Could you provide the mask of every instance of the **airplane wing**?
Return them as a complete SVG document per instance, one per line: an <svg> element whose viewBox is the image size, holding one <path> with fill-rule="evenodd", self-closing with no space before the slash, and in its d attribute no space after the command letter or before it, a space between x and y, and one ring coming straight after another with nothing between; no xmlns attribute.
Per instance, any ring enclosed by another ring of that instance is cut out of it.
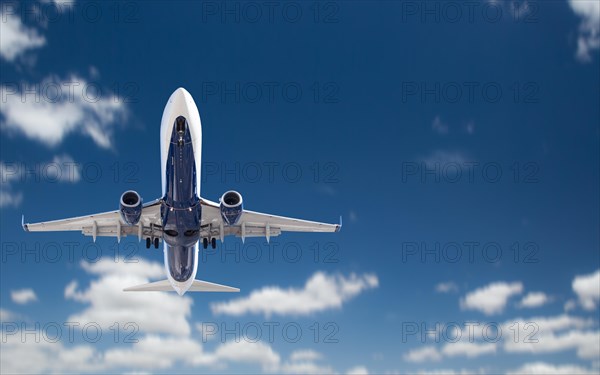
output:
<svg viewBox="0 0 600 375"><path fill-rule="evenodd" d="M92 236L95 242L97 236L116 237L120 242L120 238L129 235L136 235L140 240L145 237L161 238L162 228L160 213L160 200L155 200L142 206L142 212L140 220L137 225L127 225L122 222L119 210L90 215L37 223L24 223L24 217L22 225L24 230L32 232L45 231L80 231L87 236Z"/></svg>
<svg viewBox="0 0 600 375"><path fill-rule="evenodd" d="M268 240L286 231L291 232L338 232L341 228L341 224L330 224L291 218L245 210L236 225L227 225L222 219L219 204L205 199L201 199L202 209L201 236L220 238L222 242L225 236L234 235L239 237L243 240L247 237L264 237ZM119 210L90 215L37 223L23 223L23 229L30 232L47 231L80 231L87 236L92 236L95 242L97 236L116 237L119 241L123 237L130 235L137 236L140 240L147 237L162 238L162 226L160 214L160 201L156 200L143 205L141 218L138 224L130 226L122 223Z"/></svg>
<svg viewBox="0 0 600 375"><path fill-rule="evenodd" d="M236 225L227 225L222 218L219 204L205 199L201 199L202 209L202 237L213 237L220 238L222 242L224 237L230 235L241 237L243 241L246 237L266 237L267 241L272 237L278 236L283 232L338 232L342 227L341 218L339 224L330 224L285 217L251 211L247 210L243 210L242 214Z"/></svg>

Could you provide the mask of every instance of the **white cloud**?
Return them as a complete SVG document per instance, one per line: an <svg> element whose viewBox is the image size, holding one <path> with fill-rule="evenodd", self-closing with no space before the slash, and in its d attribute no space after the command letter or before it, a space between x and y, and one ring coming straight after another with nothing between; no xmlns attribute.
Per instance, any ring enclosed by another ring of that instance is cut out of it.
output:
<svg viewBox="0 0 600 375"><path fill-rule="evenodd" d="M504 348L505 352L540 353L550 353L571 350L575 350L578 357L585 359L599 358L600 348L600 331L586 331L585 329L594 326L594 319L585 319L564 314L559 316L547 317L534 317L526 319L520 318L514 319L504 322L501 326L504 333Z"/></svg>
<svg viewBox="0 0 600 375"><path fill-rule="evenodd" d="M497 349L497 345L494 343L483 343L463 341L452 342L447 343L440 349L434 346L425 346L421 348L411 350L403 356L406 361L420 363L424 362L439 361L443 358L460 357L474 358L483 355L496 353Z"/></svg>
<svg viewBox="0 0 600 375"><path fill-rule="evenodd" d="M4 322L7 321L14 319L15 319L16 315L10 311L2 308L0 308L0 321Z"/></svg>
<svg viewBox="0 0 600 375"><path fill-rule="evenodd" d="M184 337L162 337L155 335L149 335L142 338L136 343L129 348L118 348L108 349L105 353L104 358L108 367L117 368L128 368L150 370L162 370L170 368L177 362L184 362L190 364L196 359L204 356L202 345L190 338Z"/></svg>
<svg viewBox="0 0 600 375"><path fill-rule="evenodd" d="M222 344L217 347L214 352L198 357L192 360L196 364L214 366L221 365L226 362L248 364L257 364L265 371L272 371L277 369L280 363L281 358L269 345L262 342L253 343L245 340L238 341L230 341Z"/></svg>
<svg viewBox="0 0 600 375"><path fill-rule="evenodd" d="M297 350L291 353L289 357L289 360L274 367L269 368L270 371L292 374L333 374L337 372L332 367L315 362L322 359L323 355L320 353L310 349L305 349L303 350Z"/></svg>
<svg viewBox="0 0 600 375"><path fill-rule="evenodd" d="M130 346L109 348L103 351L96 346L79 344L66 346L60 342L52 343L42 339L37 343L33 340L23 340L21 334L7 335L2 345L2 356L0 356L0 373L24 373L107 372L113 370L124 370L170 372L175 366L182 365L194 368L204 367L222 370L233 364L240 364L246 366L258 366L264 373L309 374L330 374L337 373L332 367L319 364L307 359L291 359L282 362L281 356L268 344L262 342L234 341L221 344L211 352L205 351L201 343L191 337L166 337L154 334L143 336ZM32 331L28 337L33 337Z"/></svg>
<svg viewBox="0 0 600 375"><path fill-rule="evenodd" d="M50 343L44 340L38 343L33 340L22 340L19 334L11 335L3 346L0 361L0 373L34 372L45 373L84 372L105 372L113 370L166 371L180 365L196 368L203 367L223 369L232 364L255 366L267 373L312 374L337 373L332 367L318 363L323 357L321 353L308 349L294 351L286 361L268 344L263 342L231 341L217 345L212 351L205 351L199 339L189 335L189 324L191 299L167 293L127 293L120 290L125 286L146 282L149 278L163 277L165 272L161 264L144 260L134 263L126 263L120 259L117 263L106 258L94 263L81 262L82 268L89 274L97 277L92 279L87 289L79 290L76 280L65 287L65 298L90 305L81 312L72 315L66 320L84 325L90 322L98 323L102 328L110 329L110 324L132 321L138 325L141 332L150 332L131 345L117 346L103 350L96 346L75 344L67 346L60 342ZM347 282L342 287L345 293L356 293L357 286ZM2 319L13 317L8 311L0 310Z"/></svg>
<svg viewBox="0 0 600 375"><path fill-rule="evenodd" d="M448 134L449 129L447 124L443 122L442 121L439 115L437 116L436 116L432 122L432 129L437 133L441 135L443 135Z"/></svg>
<svg viewBox="0 0 600 375"><path fill-rule="evenodd" d="M277 286L264 287L258 290L252 291L249 296L235 299L225 302L210 304L214 314L224 314L237 316L249 313L263 314L267 317L274 315L290 315L299 316L336 308L341 308L343 303L355 297L363 291L378 287L378 277L373 274L365 274L361 276L352 273L348 278L340 274L330 275L323 272L317 272L308 279L303 288L293 288L283 289Z"/></svg>
<svg viewBox="0 0 600 375"><path fill-rule="evenodd" d="M74 161L72 157L66 154L61 154L53 157L52 161L28 164L19 162L4 162L0 161L0 183L8 185L14 182L19 182L38 181L50 183L59 182L67 182L74 183L80 181L81 177L81 173L79 165Z"/></svg>
<svg viewBox="0 0 600 375"><path fill-rule="evenodd" d="M4 207L11 206L18 207L22 201L23 197L22 192L14 192L7 190L9 186L1 186L0 195L0 207Z"/></svg>
<svg viewBox="0 0 600 375"><path fill-rule="evenodd" d="M56 10L63 11L74 6L75 2L75 0L42 0L43 3L50 3L56 6Z"/></svg>
<svg viewBox="0 0 600 375"><path fill-rule="evenodd" d="M46 164L42 167L46 172L46 178L50 181L57 181L74 183L80 181L81 177L81 171L73 159L73 158L68 155L64 154L62 155L58 155L53 158L52 162Z"/></svg>
<svg viewBox="0 0 600 375"><path fill-rule="evenodd" d="M62 182L68 182L73 183L78 182L81 178L81 173L80 168L69 155L64 154L55 156L51 162L46 162L35 164L29 166L22 163L6 163L0 160L0 207L11 206L18 207L23 199L23 193L14 190L13 182L41 181L49 183ZM36 171L31 175L31 170ZM31 168L28 173L27 168Z"/></svg>
<svg viewBox="0 0 600 375"><path fill-rule="evenodd" d="M65 298L89 304L83 312L73 315L66 320L83 325L91 321L98 323L104 329L108 323L132 321L139 325L140 332L153 332L136 338L138 342L105 348L101 346L75 343L67 345L62 342L35 341L32 332L28 332L29 340L23 340L21 334L7 335L7 340L3 342L0 369L0 373L48 373L82 372L100 373L118 371L169 372L181 365L194 368L207 367L213 369L224 369L233 364L256 367L266 373L309 374L338 373L332 367L318 363L323 357L321 353L308 349L294 351L286 361L266 342L233 341L219 344L211 351L206 351L199 339L188 334L191 299L167 293L127 293L120 291L125 286L144 282L153 277L162 277L164 273L162 264L141 260L137 263L114 262L105 258L96 263L81 263L83 269L89 274L98 278L93 277L87 290L80 291L76 282L69 283L65 289ZM12 318L13 314L5 310L0 310L0 319ZM160 325L162 320L167 327ZM38 331L37 336L44 337Z"/></svg>
<svg viewBox="0 0 600 375"><path fill-rule="evenodd" d="M523 340L516 342L513 340L505 340L504 350L508 352L522 352L535 354L546 353L553 353L571 350L575 350L578 357L584 359L598 359L600 355L600 331L590 331L573 330L560 334L552 332L535 334L531 336L522 335ZM533 329L529 329L528 335L534 333ZM529 339L534 340L529 343Z"/></svg>
<svg viewBox="0 0 600 375"><path fill-rule="evenodd" d="M521 282L515 282L511 283L503 282L495 282L469 293L463 298L460 301L461 308L467 310L477 310L482 312L487 315L492 315L502 313L510 297L519 294L523 292L523 286Z"/></svg>
<svg viewBox="0 0 600 375"><path fill-rule="evenodd" d="M101 89L95 84L88 83L85 79L75 76L64 79L52 76L38 84L32 85L32 89L36 94L24 93L26 85L6 84L0 86L0 95L2 99L2 105L0 112L5 118L1 125L4 131L17 132L48 146L56 146L70 133L80 133L89 137L99 146L103 148L112 148L112 141L113 129L117 123L122 123L127 114L127 110L122 99Z"/></svg>
<svg viewBox="0 0 600 375"><path fill-rule="evenodd" d="M354 367L349 369L346 373L348 375L368 375L369 373L368 369L364 366L356 366Z"/></svg>
<svg viewBox="0 0 600 375"><path fill-rule="evenodd" d="M525 364L516 370L508 371L506 375L578 375L597 374L597 371L592 371L576 365L567 364L561 365L557 365L540 362L534 362Z"/></svg>
<svg viewBox="0 0 600 375"><path fill-rule="evenodd" d="M419 363L427 361L427 362L434 361L439 361L443 358L441 354L436 347L432 346L424 346L424 347L412 350L405 354L403 357L406 361Z"/></svg>
<svg viewBox="0 0 600 375"><path fill-rule="evenodd" d="M87 372L98 373L113 369L156 370L163 370L171 367L178 362L191 364L193 359L204 356L201 344L189 338L182 337L174 338L165 338L154 335L142 337L135 343L129 347L110 348L103 352L92 345L80 344L66 346L61 342L50 342L46 340L23 339L20 334L3 336L2 353L0 360L0 373L70 373ZM34 337L31 331L27 337Z"/></svg>
<svg viewBox="0 0 600 375"><path fill-rule="evenodd" d="M432 169L438 169L448 164L456 164L460 167L468 161L461 152L454 151L437 150L427 156L417 160L425 164L427 168Z"/></svg>
<svg viewBox="0 0 600 375"><path fill-rule="evenodd" d="M0 208L3 207L12 206L17 207L21 202L23 197L22 193L18 192L14 192L11 186L11 182L19 177L15 169L1 161L0 162Z"/></svg>
<svg viewBox="0 0 600 375"><path fill-rule="evenodd" d="M322 358L322 355L320 353L310 349L305 349L303 350L297 350L291 353L290 356L290 360L293 361L314 361Z"/></svg>
<svg viewBox="0 0 600 375"><path fill-rule="evenodd" d="M318 364L313 362L285 362L273 371L269 372L292 374L312 374L316 375L325 374L337 374L338 372L334 370L331 366L323 365Z"/></svg>
<svg viewBox="0 0 600 375"><path fill-rule="evenodd" d="M432 370L420 370L416 372L411 372L410 374L423 375L467 375L482 374L486 374L486 370L480 369L479 371L475 372L471 370L463 369L459 370L449 369L434 369Z"/></svg>
<svg viewBox="0 0 600 375"><path fill-rule="evenodd" d="M458 292L459 289L457 284L453 282L444 282L437 284L435 287L435 291L439 293L449 293Z"/></svg>
<svg viewBox="0 0 600 375"><path fill-rule="evenodd" d="M45 38L34 29L24 25L18 15L0 12L0 23L2 27L2 31L0 34L0 56L9 62L13 62L18 57L26 52L26 51L44 46L46 42Z"/></svg>
<svg viewBox="0 0 600 375"><path fill-rule="evenodd" d="M415 349L404 355L404 359L409 362L435 362L443 359L463 356L469 358L473 358L485 355L498 354L501 348L505 353L525 353L536 354L555 353L574 350L579 358L585 360L600 361L600 331L585 331L596 324L595 320L564 315L545 317L534 317L527 319L520 318L509 320L497 325L493 324L498 330L498 343L488 341L495 338L496 334L485 333L486 327L490 326L489 322L470 322L468 326L462 327L458 335L454 332L448 332L448 337L455 337L459 338L457 342L449 342L440 346L430 345Z"/></svg>
<svg viewBox="0 0 600 375"><path fill-rule="evenodd" d="M526 308L533 308L542 306L550 302L551 300L545 293L541 292L531 292L524 296L519 305L519 307Z"/></svg>
<svg viewBox="0 0 600 375"><path fill-rule="evenodd" d="M254 343L243 340L239 342L232 341L220 345L211 353L205 353L205 355L196 357L192 360L193 364L198 365L209 366L222 369L231 363L235 363L247 365L258 365L265 373L306 374L332 374L337 372L331 367L314 362L323 357L320 353L309 350L296 351L292 353L287 361L282 361L281 356L273 350L271 346L262 342L258 342Z"/></svg>
<svg viewBox="0 0 600 375"><path fill-rule="evenodd" d="M580 21L576 56L579 61L584 62L590 62L592 59L590 54L594 50L598 50L600 47L600 1L572 0L568 0L569 5L574 13L581 18L581 23Z"/></svg>
<svg viewBox="0 0 600 375"><path fill-rule="evenodd" d="M591 274L576 276L572 283L572 289L577 294L580 303L583 308L590 311L595 309L597 304L600 300L600 269Z"/></svg>
<svg viewBox="0 0 600 375"><path fill-rule="evenodd" d="M19 290L15 290L11 291L11 300L15 303L24 305L38 300L36 294L33 289L21 289Z"/></svg>
<svg viewBox="0 0 600 375"><path fill-rule="evenodd" d="M20 178L20 168L16 165L11 164L7 164L0 160L0 183L5 184L11 183L11 182Z"/></svg>
<svg viewBox="0 0 600 375"><path fill-rule="evenodd" d="M79 345L66 347L60 342L52 342L45 340L23 339L19 333L12 335L3 335L2 350L2 356L0 356L0 373L25 373L29 374L34 373L62 373L69 372L71 373L97 371L101 370L105 368L97 351L90 345ZM33 337L32 331L28 331L30 336L27 337ZM38 331L37 336L42 336Z"/></svg>
<svg viewBox="0 0 600 375"><path fill-rule="evenodd" d="M593 326L593 320L576 317L565 314L548 317L534 317L526 319L522 318L511 319L503 323L503 330L510 330L510 326L518 322L522 328L526 322L535 323L541 333L548 332L558 332L573 328L585 328Z"/></svg>
<svg viewBox="0 0 600 375"><path fill-rule="evenodd" d="M111 326L116 322L123 324L134 322L138 326L141 332L158 333L166 333L179 336L189 335L191 331L188 319L191 314L192 299L188 297L181 297L173 293L151 292L135 293L121 291L126 287L149 282L149 278L165 278L165 270L162 264L141 259L136 263L130 263L123 260L103 259L95 263L82 263L82 267L90 274L98 275L99 279L93 280L86 290L79 291L77 282L70 283L65 289L65 298L77 301L88 305L83 311L71 315L67 320L78 322L83 325L92 322L98 323L102 328Z"/></svg>
<svg viewBox="0 0 600 375"><path fill-rule="evenodd" d="M577 303L576 301L571 299L571 300L566 301L564 305L564 310L567 312L571 311L575 309L577 305Z"/></svg>
<svg viewBox="0 0 600 375"><path fill-rule="evenodd" d="M89 372L117 369L130 369L150 371L171 369L178 364L194 367L225 368L231 364L256 365L264 372L321 374L335 372L333 368L315 362L322 358L321 353L308 349L294 351L286 361L268 344L263 342L231 341L220 344L212 351L206 352L199 340L189 335L191 298L179 296L173 293L132 293L122 292L123 287L148 282L150 278L163 277L165 272L162 264L141 259L136 263L126 263L122 260L102 259L95 263L81 262L82 268L89 274L97 277L91 281L87 289L80 291L76 280L65 287L65 298L88 304L82 312L73 314L66 320L78 322L81 326L92 321L107 329L115 323L135 322L141 331L149 333L130 346L110 348L103 352L84 346L76 346L70 351L64 351L65 355L75 355L77 349L84 352L79 362L71 368L54 363L55 354L65 350L59 342L51 347L38 346L20 347L19 357L40 358L36 372L62 372L66 371ZM3 350L2 369L17 370L21 365L9 358L4 358ZM344 284L345 290L355 291L356 286Z"/></svg>
<svg viewBox="0 0 600 375"><path fill-rule="evenodd" d="M492 343L481 343L459 341L455 343L446 343L442 349L441 353L447 357L465 356L469 358L472 358L487 354L495 353L497 349L496 344Z"/></svg>

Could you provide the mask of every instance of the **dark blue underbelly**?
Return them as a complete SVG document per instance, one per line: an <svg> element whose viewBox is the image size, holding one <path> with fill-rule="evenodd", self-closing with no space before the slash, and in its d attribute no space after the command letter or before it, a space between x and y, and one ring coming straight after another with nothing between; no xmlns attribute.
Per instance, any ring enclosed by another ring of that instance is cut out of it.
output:
<svg viewBox="0 0 600 375"><path fill-rule="evenodd" d="M175 120L168 153L166 172L166 192L162 200L161 211L163 230L163 238L166 247L169 272L174 279L180 282L188 280L193 274L195 246L199 239L201 220L201 208L197 191L196 168L193 148L189 129L186 119L180 116Z"/></svg>
<svg viewBox="0 0 600 375"><path fill-rule="evenodd" d="M176 246L171 246L167 244L166 246L167 256L167 263L170 275L175 280L179 282L184 282L188 280L193 276L194 266L194 258L195 246L190 247Z"/></svg>

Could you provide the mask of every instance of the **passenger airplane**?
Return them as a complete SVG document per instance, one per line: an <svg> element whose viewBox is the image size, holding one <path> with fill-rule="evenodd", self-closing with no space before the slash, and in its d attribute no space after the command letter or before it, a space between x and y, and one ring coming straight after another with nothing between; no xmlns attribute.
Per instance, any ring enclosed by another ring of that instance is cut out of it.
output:
<svg viewBox="0 0 600 375"><path fill-rule="evenodd" d="M175 291L182 296L186 291L201 292L240 292L236 288L195 279L198 265L199 241L205 250L209 244L215 249L217 237L222 243L226 235L240 236L243 242L246 237L266 237L267 241L285 231L300 232L339 232L341 224L328 224L259 213L243 209L242 195L234 190L225 192L218 203L200 198L202 129L198 110L192 97L184 88L178 88L170 97L163 113L160 131L162 198L143 204L140 195L132 190L124 192L120 199L119 210L91 215L38 223L25 224L23 218L22 223L24 231L79 231L95 240L99 236L116 237L119 242L123 236L136 235L140 241L145 238L147 248L159 246L159 241L164 241L164 262L168 279L123 289L126 291Z"/></svg>

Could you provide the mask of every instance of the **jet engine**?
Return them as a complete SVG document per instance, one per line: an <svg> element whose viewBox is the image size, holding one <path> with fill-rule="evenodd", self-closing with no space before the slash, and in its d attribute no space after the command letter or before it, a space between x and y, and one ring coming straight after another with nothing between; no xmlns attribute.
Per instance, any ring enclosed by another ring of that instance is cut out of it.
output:
<svg viewBox="0 0 600 375"><path fill-rule="evenodd" d="M241 194L236 191L231 190L224 193L220 200L220 207L221 215L226 224L231 225L235 225L241 217L243 210L243 202Z"/></svg>
<svg viewBox="0 0 600 375"><path fill-rule="evenodd" d="M136 225L139 221L141 217L142 209L142 200L140 196L136 191L131 190L123 193L120 199L120 214L122 219L126 224L131 225Z"/></svg>

